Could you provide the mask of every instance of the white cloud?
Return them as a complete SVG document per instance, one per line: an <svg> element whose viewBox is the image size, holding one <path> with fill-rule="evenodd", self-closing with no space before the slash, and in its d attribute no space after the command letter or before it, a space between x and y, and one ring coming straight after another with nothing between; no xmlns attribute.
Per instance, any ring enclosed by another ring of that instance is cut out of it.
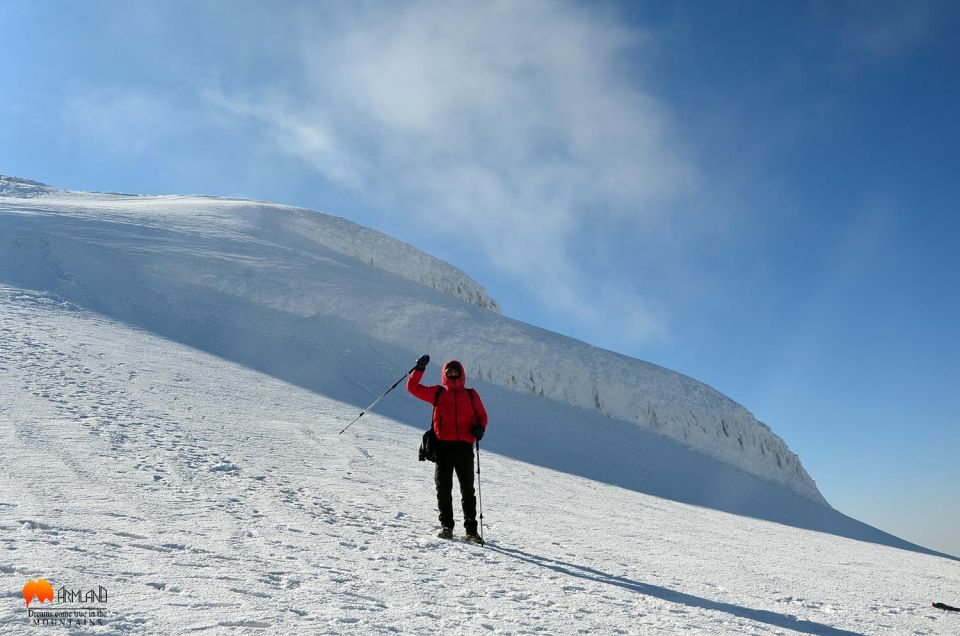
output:
<svg viewBox="0 0 960 636"><path fill-rule="evenodd" d="M229 115L257 119L267 124L266 133L268 138L277 149L302 159L325 176L346 186L357 188L365 186L363 178L369 167L360 165L363 157L343 146L334 124L326 120L321 112L307 112L288 97L273 91L258 94L255 98L234 96L228 97L220 90L207 90L203 96L205 103Z"/></svg>
<svg viewBox="0 0 960 636"><path fill-rule="evenodd" d="M605 285L604 298L583 271L591 267L574 259L575 248L584 231L609 224L641 232L648 223L662 221L676 199L696 185L696 170L679 149L678 131L663 103L643 88L640 64L648 39L593 7L557 2L467 2L423 0L409 3L351 3L318 9L306 3L293 14L298 27L290 38L299 55L299 72L263 90L210 94L209 101L228 113L258 120L279 150L301 158L332 181L375 195L461 248L488 257L498 268L521 280L541 301L564 311L591 305L595 310L575 312L581 321L603 324L600 307L629 305L631 320L622 327L642 338L662 332L659 316L624 286ZM629 275L619 270L609 277L627 284Z"/></svg>
<svg viewBox="0 0 960 636"><path fill-rule="evenodd" d="M149 90L135 88L78 86L67 95L61 111L66 131L75 139L95 144L114 154L129 156L140 155L156 142L182 128L184 119L173 112L175 109L171 100L164 96Z"/></svg>

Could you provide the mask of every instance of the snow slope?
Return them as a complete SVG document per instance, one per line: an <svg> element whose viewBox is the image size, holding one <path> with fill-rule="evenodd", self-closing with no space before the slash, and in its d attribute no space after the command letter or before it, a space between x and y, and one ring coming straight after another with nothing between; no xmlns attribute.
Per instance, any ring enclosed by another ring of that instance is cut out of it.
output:
<svg viewBox="0 0 960 636"><path fill-rule="evenodd" d="M439 358L461 358L472 377L498 387L543 398L535 409L553 409L548 400L602 416L607 423L592 434L628 423L640 434L655 433L751 475L781 485L817 505L826 505L813 480L783 441L743 407L702 383L660 367L604 350L501 316L495 301L462 272L393 239L333 216L284 206L206 197L153 197L69 192L14 178L0 176L0 282L53 293L91 309L354 404L364 404L376 385L344 385L343 376L358 384L371 359L388 362L384 368L403 370L424 350ZM511 426L551 425L537 410L531 422L511 421ZM629 473L636 458L626 458L626 464L613 466L615 473Z"/></svg>
<svg viewBox="0 0 960 636"><path fill-rule="evenodd" d="M50 294L0 285L0 635L40 633L29 621L20 590L28 579L43 577L57 587L109 589L105 627L60 629L57 634L389 634L393 633L632 634L957 634L958 616L929 608L931 599L956 600L960 589L960 562L685 504L486 452L480 457L486 549L434 539L435 513L430 465L413 461L420 430L373 412L341 437L336 432L357 413L357 407L78 307ZM486 385L479 390L502 407L521 408L536 398ZM424 405L401 393L383 402L408 406L425 420ZM379 388L384 370L372 367L355 382ZM34 600L31 609L51 608Z"/></svg>

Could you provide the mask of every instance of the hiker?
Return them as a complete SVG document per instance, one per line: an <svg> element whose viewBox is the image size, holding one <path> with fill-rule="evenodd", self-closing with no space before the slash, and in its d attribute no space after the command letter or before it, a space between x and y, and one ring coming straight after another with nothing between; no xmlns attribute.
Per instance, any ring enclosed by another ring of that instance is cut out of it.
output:
<svg viewBox="0 0 960 636"><path fill-rule="evenodd" d="M481 543L481 538L477 533L476 500L474 486L474 444L483 437L487 423L487 414L480 398L474 389L465 389L465 374L462 364L454 359L443 365L441 376L442 385L425 386L420 382L430 358L426 354L419 358L407 382L407 390L415 396L433 405L432 427L437 439L435 481L441 528L438 537L448 539L453 537L454 520L452 502L453 473L456 472L460 487L466 540Z"/></svg>

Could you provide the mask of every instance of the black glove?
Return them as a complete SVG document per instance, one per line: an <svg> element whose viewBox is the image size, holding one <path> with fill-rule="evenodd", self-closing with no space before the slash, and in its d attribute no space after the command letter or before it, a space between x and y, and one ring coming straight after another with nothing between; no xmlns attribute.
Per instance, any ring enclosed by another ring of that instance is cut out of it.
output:
<svg viewBox="0 0 960 636"><path fill-rule="evenodd" d="M485 431L484 427L479 423L474 425L471 431L472 434L478 442L482 439L484 435Z"/></svg>
<svg viewBox="0 0 960 636"><path fill-rule="evenodd" d="M425 354L418 358L415 369L422 372L425 371L428 364L430 360L430 355Z"/></svg>

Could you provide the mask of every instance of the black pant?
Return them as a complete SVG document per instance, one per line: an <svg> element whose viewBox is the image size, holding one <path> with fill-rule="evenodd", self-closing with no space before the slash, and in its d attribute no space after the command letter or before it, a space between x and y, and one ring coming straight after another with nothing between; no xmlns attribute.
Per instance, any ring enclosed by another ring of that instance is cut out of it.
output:
<svg viewBox="0 0 960 636"><path fill-rule="evenodd" d="M477 533L476 500L474 487L473 458L473 446L465 442L446 442L440 441L439 445L435 470L435 480L439 512L439 520L442 527L454 528L452 501L453 472L456 472L460 487L465 531L469 533Z"/></svg>

